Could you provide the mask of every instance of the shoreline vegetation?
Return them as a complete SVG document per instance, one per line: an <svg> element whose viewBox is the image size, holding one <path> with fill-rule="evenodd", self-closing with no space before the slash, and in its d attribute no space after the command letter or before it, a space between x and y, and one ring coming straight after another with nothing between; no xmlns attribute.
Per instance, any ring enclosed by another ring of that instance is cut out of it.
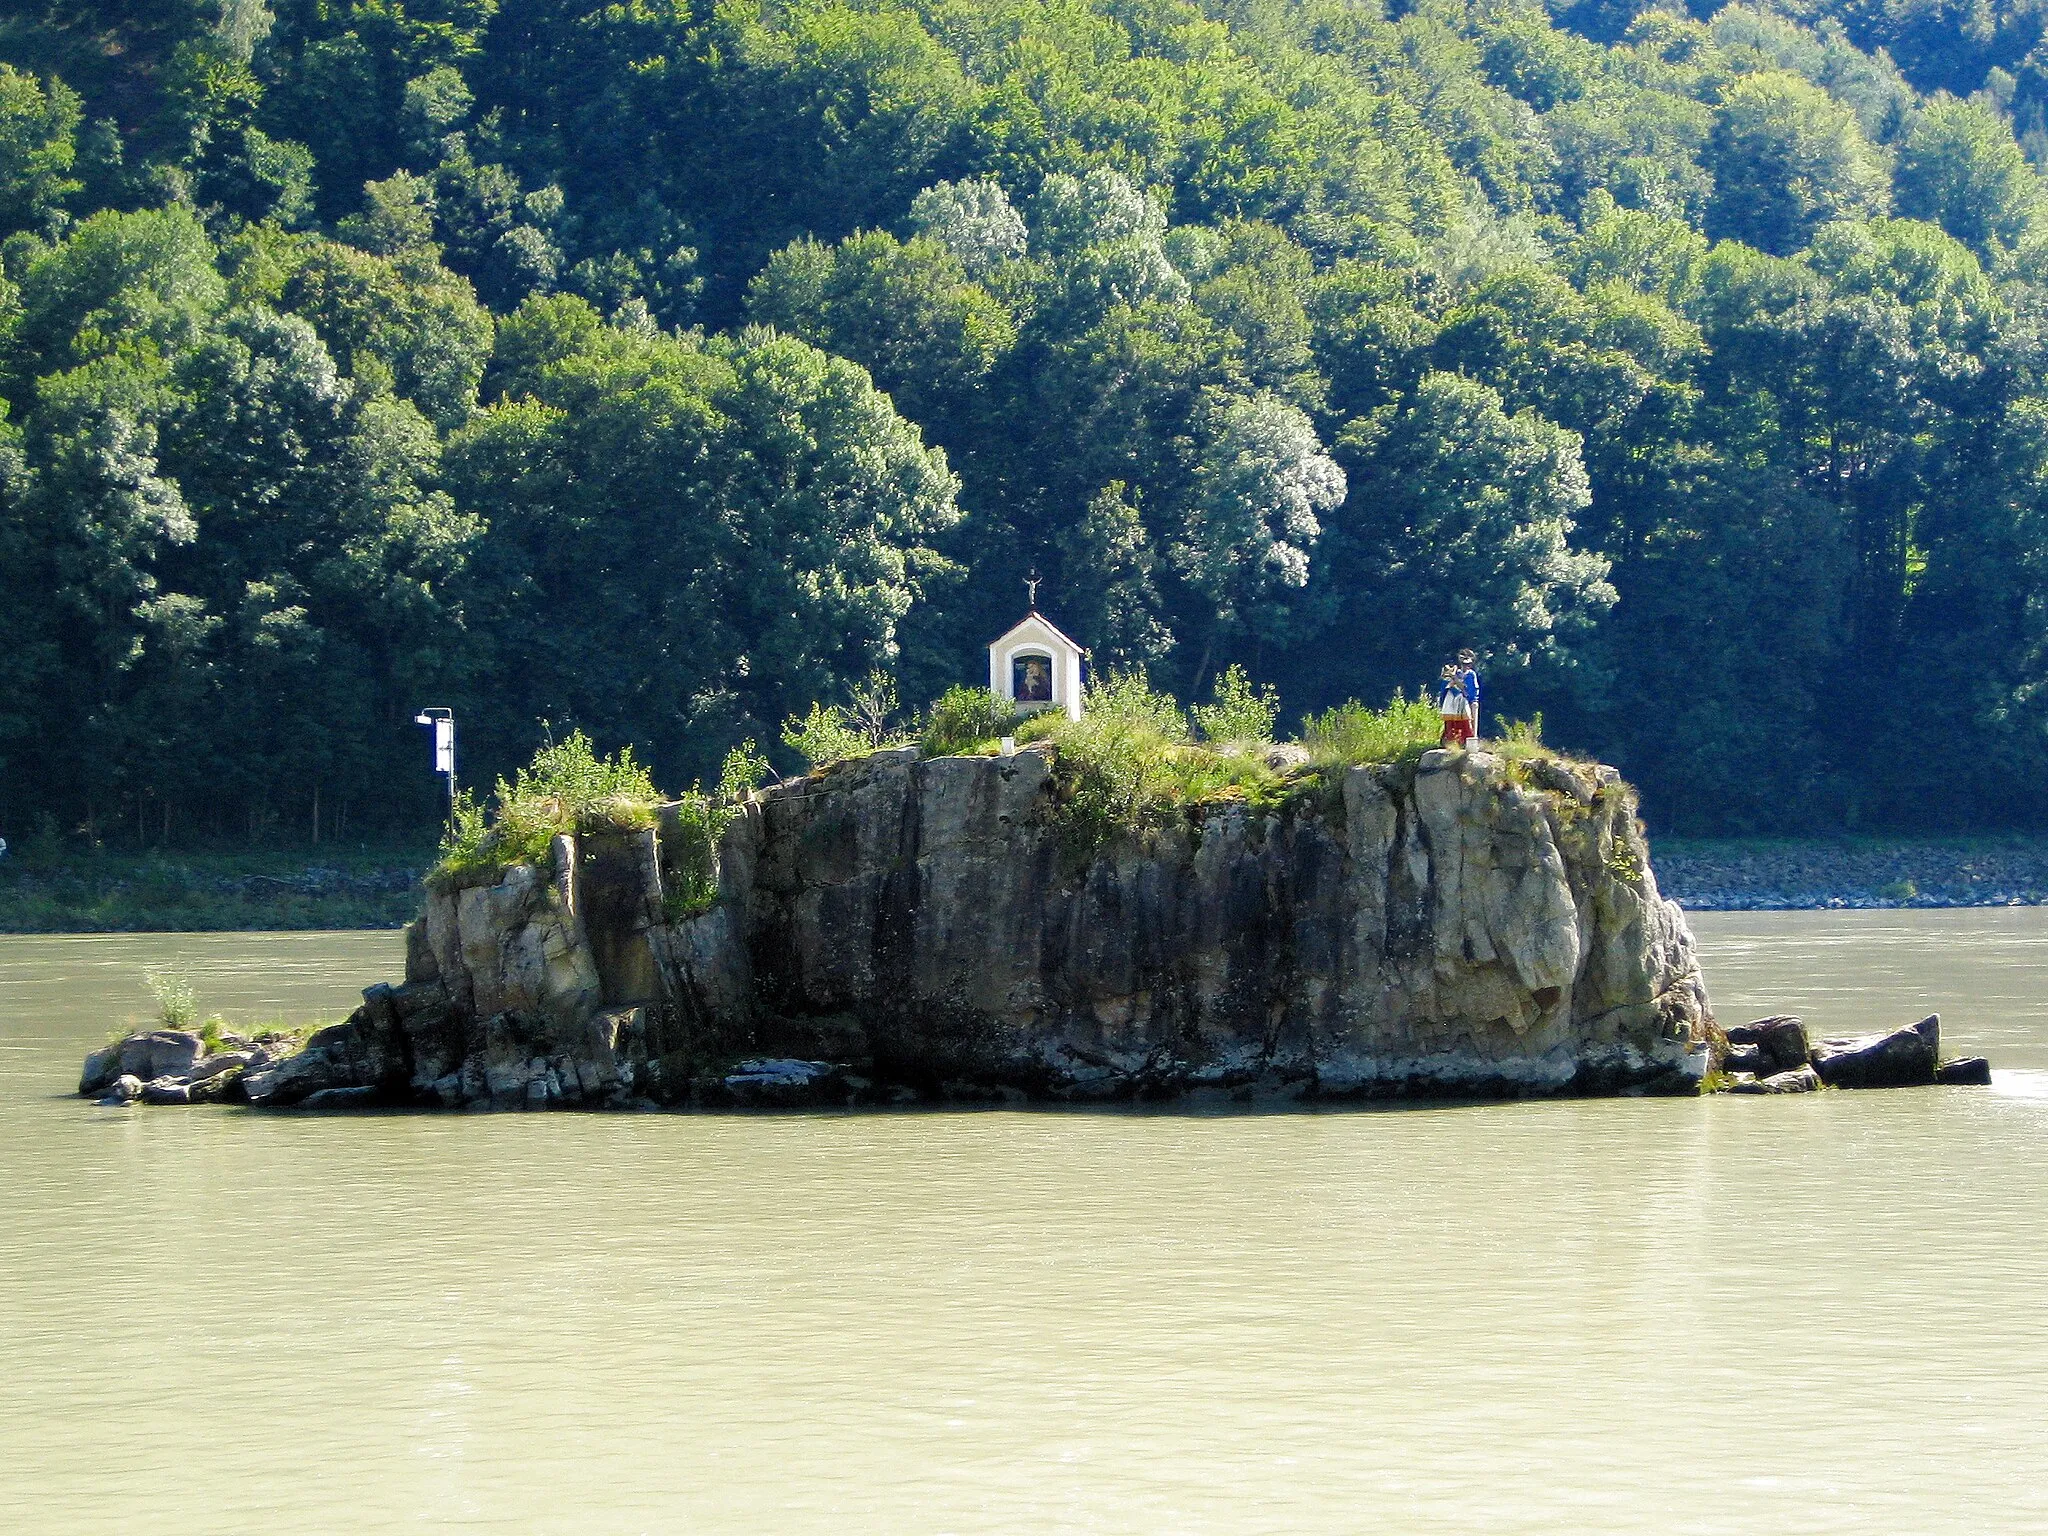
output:
<svg viewBox="0 0 2048 1536"><path fill-rule="evenodd" d="M0 858L0 934L252 931L307 931L401 927L418 911L420 880L432 858L430 849L401 845L278 847L235 850L66 850Z"/></svg>

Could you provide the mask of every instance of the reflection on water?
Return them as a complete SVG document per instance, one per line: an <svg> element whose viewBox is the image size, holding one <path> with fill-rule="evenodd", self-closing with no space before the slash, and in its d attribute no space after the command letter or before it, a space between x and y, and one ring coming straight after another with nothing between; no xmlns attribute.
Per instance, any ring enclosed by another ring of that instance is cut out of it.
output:
<svg viewBox="0 0 2048 1536"><path fill-rule="evenodd" d="M142 1012L141 964L183 955L210 1001L243 1017L335 1011L400 960L395 934L0 939L0 1141L10 1179L0 1254L0 1501L8 1528L41 1532L375 1531L447 1527L515 1532L1330 1531L1982 1532L2048 1529L2038 1427L2048 1409L2048 1345L2039 1305L2048 1253L2048 1100L2007 1089L2048 1078L2040 969L2048 912L1724 915L1699 922L1714 998L1726 1019L1792 1006L1828 1030L1943 1011L1951 1043L2016 1068L1998 1087L1770 1100L1624 1101L1248 1116L1006 1112L780 1116L265 1117L223 1109L110 1112L61 1096L110 1015Z"/></svg>

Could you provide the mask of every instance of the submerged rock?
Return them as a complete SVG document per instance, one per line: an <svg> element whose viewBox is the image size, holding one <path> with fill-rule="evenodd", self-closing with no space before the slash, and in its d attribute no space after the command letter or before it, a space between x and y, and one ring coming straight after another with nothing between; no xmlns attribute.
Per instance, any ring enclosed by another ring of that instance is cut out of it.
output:
<svg viewBox="0 0 2048 1536"><path fill-rule="evenodd" d="M1740 1077L1724 1091L1737 1094L1778 1094L1815 1092L1823 1085L1812 1067L1803 1064L1797 1068L1762 1077Z"/></svg>
<svg viewBox="0 0 2048 1536"><path fill-rule="evenodd" d="M1234 1100L1698 1091L1712 1018L1684 914L1659 895L1631 793L1610 768L1435 750L1414 764L1355 768L1273 810L1217 803L1152 832L1084 849L1062 810L1067 787L1049 751L929 760L889 752L773 788L748 803L715 850L716 901L676 911L664 897L701 849L669 814L653 828L556 838L547 865L509 867L487 883L430 889L423 918L408 932L405 986L373 986L347 1022L317 1032L296 1055L245 1064L235 1090L260 1107L392 1103L507 1109L659 1105L782 1107L923 1099L1108 1101L1220 1095Z"/></svg>
<svg viewBox="0 0 2048 1536"><path fill-rule="evenodd" d="M1989 1086L1992 1080L1991 1067L1986 1058L1973 1056L1956 1058L1941 1064L1935 1071L1935 1081L1943 1085L1966 1086Z"/></svg>
<svg viewBox="0 0 2048 1536"><path fill-rule="evenodd" d="M334 1110L371 1107L376 1101L376 1090L372 1085L329 1088L313 1092L300 1102L299 1107L306 1110Z"/></svg>
<svg viewBox="0 0 2048 1536"><path fill-rule="evenodd" d="M850 1078L842 1064L820 1061L776 1059L741 1061L732 1072L700 1082L696 1093L701 1103L715 1107L752 1108L810 1108L851 1103L862 1080Z"/></svg>
<svg viewBox="0 0 2048 1536"><path fill-rule="evenodd" d="M1821 1080L1832 1088L1873 1088L1932 1085L1939 1053L1939 1015L1930 1015L1914 1024L1884 1033L1818 1041L1812 1046L1811 1061Z"/></svg>

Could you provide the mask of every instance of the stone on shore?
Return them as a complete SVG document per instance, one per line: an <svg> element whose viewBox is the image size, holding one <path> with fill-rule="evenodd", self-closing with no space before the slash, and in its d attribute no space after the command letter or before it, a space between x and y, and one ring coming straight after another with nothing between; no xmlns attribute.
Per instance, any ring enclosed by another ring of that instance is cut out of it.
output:
<svg viewBox="0 0 2048 1536"><path fill-rule="evenodd" d="M1760 1046L1752 1042L1731 1044L1722 1062L1723 1070L1739 1076L1745 1075L1752 1078L1770 1075L1775 1069L1775 1064L1765 1057Z"/></svg>
<svg viewBox="0 0 2048 1536"><path fill-rule="evenodd" d="M1989 1086L1992 1080L1990 1064L1986 1058L1973 1056L1956 1058L1942 1064L1936 1069L1935 1080L1938 1084L1954 1086Z"/></svg>
<svg viewBox="0 0 2048 1536"><path fill-rule="evenodd" d="M1939 1051L1939 1014L1900 1029L1856 1037L1822 1040L1812 1045L1811 1063L1824 1084L1839 1088L1878 1088L1928 1085L1934 1083Z"/></svg>
<svg viewBox="0 0 2048 1536"><path fill-rule="evenodd" d="M122 1075L132 1075L145 1082L161 1077L185 1077L205 1054L205 1044L197 1033L173 1030L151 1030L131 1034L86 1057L78 1091L82 1097L97 1094Z"/></svg>
<svg viewBox="0 0 2048 1536"><path fill-rule="evenodd" d="M207 1081L221 1074L248 1067L256 1058L256 1052L249 1050L230 1050L208 1057L198 1063L185 1077L185 1081L193 1085Z"/></svg>
<svg viewBox="0 0 2048 1536"><path fill-rule="evenodd" d="M1766 1075L1793 1070L1808 1063L1810 1051L1802 1020L1795 1016L1777 1015L1730 1027L1725 1032L1731 1047L1729 1062L1731 1070L1751 1070ZM1757 1067L1735 1066L1739 1050L1744 1059L1759 1063Z"/></svg>

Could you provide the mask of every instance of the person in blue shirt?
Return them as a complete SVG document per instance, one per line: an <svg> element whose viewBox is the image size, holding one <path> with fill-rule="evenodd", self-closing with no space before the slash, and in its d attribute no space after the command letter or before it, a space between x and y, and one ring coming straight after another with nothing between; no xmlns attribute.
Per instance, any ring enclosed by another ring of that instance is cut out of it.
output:
<svg viewBox="0 0 2048 1536"><path fill-rule="evenodd" d="M1459 680L1466 698L1470 725L1470 736L1477 738L1480 719L1480 680L1476 668L1476 653L1470 649L1462 649L1458 654L1456 666Z"/></svg>

